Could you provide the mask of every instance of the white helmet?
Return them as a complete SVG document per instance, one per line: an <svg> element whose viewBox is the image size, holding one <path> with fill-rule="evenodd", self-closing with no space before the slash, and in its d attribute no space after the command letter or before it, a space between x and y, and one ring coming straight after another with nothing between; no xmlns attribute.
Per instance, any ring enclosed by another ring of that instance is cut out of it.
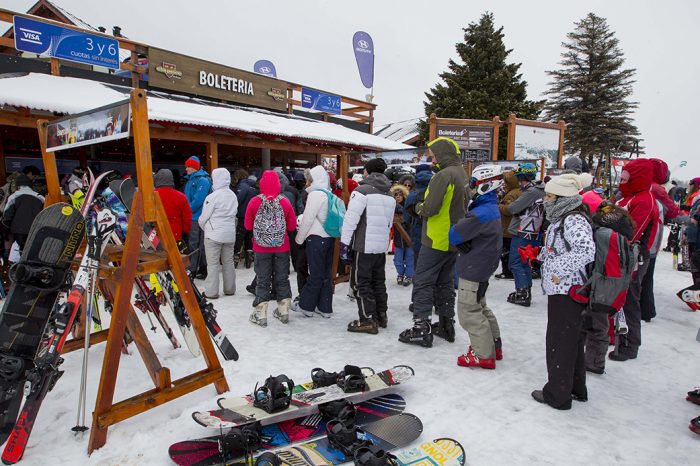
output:
<svg viewBox="0 0 700 466"><path fill-rule="evenodd" d="M502 175L502 170L500 165L492 164L484 164L475 168L472 172L470 180L470 188L475 189L477 195L483 195L489 192L499 189L504 183Z"/></svg>

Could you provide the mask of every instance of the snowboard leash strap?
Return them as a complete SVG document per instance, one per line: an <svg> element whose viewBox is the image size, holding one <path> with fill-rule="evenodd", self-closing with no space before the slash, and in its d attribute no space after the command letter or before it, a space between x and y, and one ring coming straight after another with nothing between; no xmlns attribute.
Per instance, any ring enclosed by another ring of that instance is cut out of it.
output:
<svg viewBox="0 0 700 466"><path fill-rule="evenodd" d="M272 413L278 411L288 408L291 402L293 388L295 383L285 375L283 374L275 377L271 376L266 379L264 385L260 386L256 385L253 395L254 406L264 410L268 413Z"/></svg>

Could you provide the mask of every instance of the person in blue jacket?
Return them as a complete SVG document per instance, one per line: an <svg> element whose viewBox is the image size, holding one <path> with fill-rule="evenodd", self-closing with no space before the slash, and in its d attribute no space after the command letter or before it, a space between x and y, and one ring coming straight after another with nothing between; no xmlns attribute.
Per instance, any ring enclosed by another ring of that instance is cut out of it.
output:
<svg viewBox="0 0 700 466"><path fill-rule="evenodd" d="M414 268L417 263L418 255L421 248L422 220L420 216L415 212L415 205L420 202L424 202L425 192L433 175L429 165L423 164L416 167L415 182L415 188L411 190L404 204L404 223L409 226L409 236L411 237L413 250Z"/></svg>
<svg viewBox="0 0 700 466"><path fill-rule="evenodd" d="M187 180L185 185L184 192L192 211L192 226L190 231L189 248L192 255L190 259L190 271L198 278L206 278L206 259L204 251L204 236L198 222L205 199L212 191L212 184L211 179L206 171L202 169L200 159L196 156L192 156L185 161L185 168L187 175Z"/></svg>

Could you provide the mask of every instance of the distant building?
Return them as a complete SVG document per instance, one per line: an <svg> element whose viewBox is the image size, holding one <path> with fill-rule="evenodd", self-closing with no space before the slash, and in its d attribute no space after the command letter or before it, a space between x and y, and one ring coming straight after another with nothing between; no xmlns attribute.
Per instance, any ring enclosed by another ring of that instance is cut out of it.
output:
<svg viewBox="0 0 700 466"><path fill-rule="evenodd" d="M391 123L384 125L379 125L374 133L374 135L397 142L417 147L425 145L425 141L420 137L418 125L420 121L424 121L426 119L424 118L417 118Z"/></svg>

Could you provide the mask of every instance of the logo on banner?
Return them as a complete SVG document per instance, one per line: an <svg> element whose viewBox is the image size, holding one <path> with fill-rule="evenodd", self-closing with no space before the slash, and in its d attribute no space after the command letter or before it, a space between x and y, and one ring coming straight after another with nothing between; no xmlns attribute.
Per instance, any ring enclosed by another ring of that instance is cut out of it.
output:
<svg viewBox="0 0 700 466"><path fill-rule="evenodd" d="M177 79L181 79L183 74L181 71L178 71L175 64L168 63L163 61L161 66L156 67L156 71L164 74L167 78L171 79L175 78Z"/></svg>
<svg viewBox="0 0 700 466"><path fill-rule="evenodd" d="M360 40L359 42L358 40L358 46L362 48L363 49L368 49L369 47L369 46L368 42L364 40Z"/></svg>
<svg viewBox="0 0 700 466"><path fill-rule="evenodd" d="M254 72L260 74L264 75L269 77L276 78L276 70L274 65L271 61L267 60L258 60L254 65Z"/></svg>
<svg viewBox="0 0 700 466"><path fill-rule="evenodd" d="M372 38L369 34L363 31L358 31L353 36L354 52L361 80L364 86L369 89L373 87L374 71L374 50Z"/></svg>
<svg viewBox="0 0 700 466"><path fill-rule="evenodd" d="M271 88L271 90L267 92L267 95L273 98L274 100L279 101L286 100L286 96L284 92L280 89L276 88Z"/></svg>

